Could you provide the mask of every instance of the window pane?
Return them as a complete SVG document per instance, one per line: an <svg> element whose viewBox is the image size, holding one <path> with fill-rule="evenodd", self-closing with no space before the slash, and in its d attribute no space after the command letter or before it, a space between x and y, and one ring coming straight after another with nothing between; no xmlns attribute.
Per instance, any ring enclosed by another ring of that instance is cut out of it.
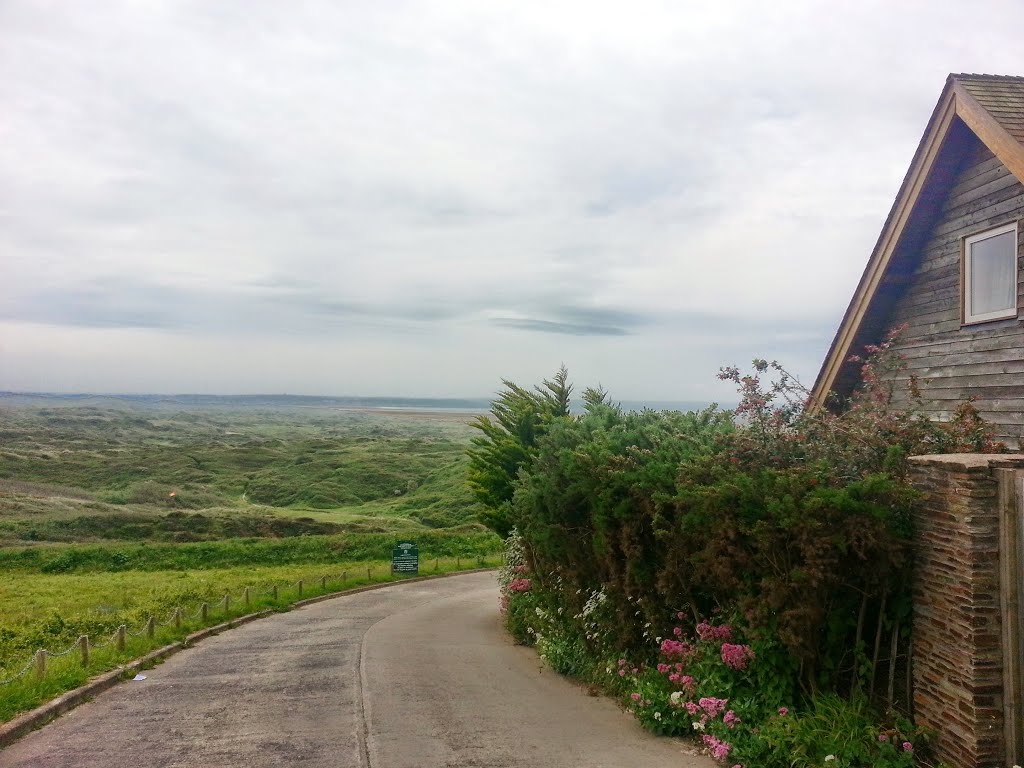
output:
<svg viewBox="0 0 1024 768"><path fill-rule="evenodd" d="M970 315L980 315L1016 308L1016 245L1014 232L1006 232L1001 234L975 242L971 246L970 270L971 275Z"/></svg>

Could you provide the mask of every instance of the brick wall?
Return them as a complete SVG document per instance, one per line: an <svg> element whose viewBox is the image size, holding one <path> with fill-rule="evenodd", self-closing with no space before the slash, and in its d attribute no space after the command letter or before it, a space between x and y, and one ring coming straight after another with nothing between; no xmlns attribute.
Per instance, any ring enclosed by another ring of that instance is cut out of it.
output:
<svg viewBox="0 0 1024 768"><path fill-rule="evenodd" d="M1004 669L1000 590L1000 522L999 483L994 469L1024 466L1024 456L962 454L912 457L911 482L925 495L915 515L915 559L913 641L913 668L915 721L934 730L940 759L957 768L1005 768L1003 679Z"/></svg>

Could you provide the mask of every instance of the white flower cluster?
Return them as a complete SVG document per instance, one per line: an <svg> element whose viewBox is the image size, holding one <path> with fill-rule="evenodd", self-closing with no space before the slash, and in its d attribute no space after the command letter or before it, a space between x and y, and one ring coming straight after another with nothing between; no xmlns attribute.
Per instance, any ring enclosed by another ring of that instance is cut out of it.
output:
<svg viewBox="0 0 1024 768"><path fill-rule="evenodd" d="M499 570L498 577L499 584L503 591L513 581L522 577L516 569L527 564L524 540L517 529L513 529L504 542L504 557L502 566Z"/></svg>
<svg viewBox="0 0 1024 768"><path fill-rule="evenodd" d="M574 618L581 619L585 619L599 609L607 601L607 595L603 588L592 592L589 597L580 613Z"/></svg>

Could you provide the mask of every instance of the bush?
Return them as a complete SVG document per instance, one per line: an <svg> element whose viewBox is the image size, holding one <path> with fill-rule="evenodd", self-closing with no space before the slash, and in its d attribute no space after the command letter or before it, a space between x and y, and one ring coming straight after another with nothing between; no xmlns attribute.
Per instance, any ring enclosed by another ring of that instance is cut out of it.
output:
<svg viewBox="0 0 1024 768"><path fill-rule="evenodd" d="M828 765L837 768L909 768L914 765L916 733L908 721L900 720L889 727L879 727L876 715L865 699L858 697L848 700L833 694L822 694L812 698L804 711L794 712L783 710L768 719L757 732L746 733L734 753L735 759L743 760L746 765L767 768L809 768Z"/></svg>
<svg viewBox="0 0 1024 768"><path fill-rule="evenodd" d="M647 727L665 733L699 732L707 750L721 760L743 758L751 766L824 764L902 766L914 763L906 723L881 731L868 696L880 671L890 672L897 661L880 656L881 637L906 646L909 636L911 511L918 495L906 484L907 456L933 451L998 450L970 402L962 405L951 423L932 423L921 411L917 382L903 376L891 339L871 350L862 372L865 384L840 413L808 407L807 392L776 363L757 360L748 376L731 367L720 375L738 385L742 400L735 412L625 413L600 393L588 397L585 414L547 419L531 438L508 480L500 511L515 527L516 569L502 587L506 623L520 642L534 642L553 669L601 683L621 696ZM702 634L708 628L728 626L728 637ZM896 401L910 401L909 409L894 408ZM910 392L895 397L902 381ZM513 429L502 437L516 443Z"/></svg>
<svg viewBox="0 0 1024 768"><path fill-rule="evenodd" d="M533 645L536 640L534 627L536 606L531 591L532 583L530 578L522 538L514 528L505 540L503 564L498 574L500 607L506 627L516 642L522 645Z"/></svg>

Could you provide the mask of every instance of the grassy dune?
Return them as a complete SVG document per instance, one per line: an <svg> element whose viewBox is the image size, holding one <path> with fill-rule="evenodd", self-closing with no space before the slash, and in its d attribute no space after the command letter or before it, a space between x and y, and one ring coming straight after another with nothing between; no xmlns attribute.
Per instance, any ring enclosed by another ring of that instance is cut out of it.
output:
<svg viewBox="0 0 1024 768"><path fill-rule="evenodd" d="M189 541L245 536L278 536L337 533L347 530L380 531L441 528L474 522L478 508L464 486L464 449L471 429L461 422L322 409L230 410L208 407L197 412L135 405L115 407L22 407L0 409L0 546L33 541L68 542L103 539Z"/></svg>

